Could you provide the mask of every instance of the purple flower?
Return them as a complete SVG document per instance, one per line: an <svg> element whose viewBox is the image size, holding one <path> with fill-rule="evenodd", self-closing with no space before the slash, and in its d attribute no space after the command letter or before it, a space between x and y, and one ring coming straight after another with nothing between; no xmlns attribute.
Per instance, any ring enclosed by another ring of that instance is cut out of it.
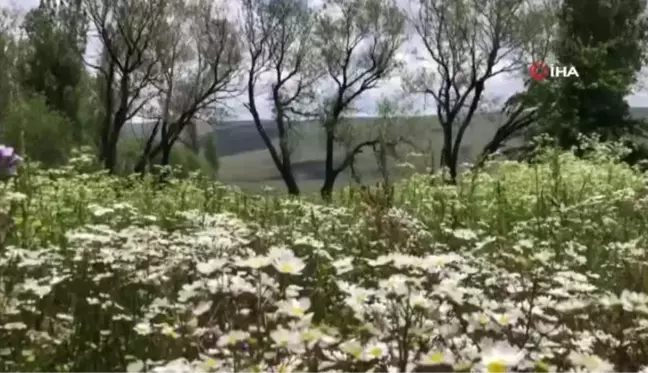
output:
<svg viewBox="0 0 648 373"><path fill-rule="evenodd" d="M0 144L0 174L5 177L15 176L17 167L24 161L15 151L12 147L6 146Z"/></svg>

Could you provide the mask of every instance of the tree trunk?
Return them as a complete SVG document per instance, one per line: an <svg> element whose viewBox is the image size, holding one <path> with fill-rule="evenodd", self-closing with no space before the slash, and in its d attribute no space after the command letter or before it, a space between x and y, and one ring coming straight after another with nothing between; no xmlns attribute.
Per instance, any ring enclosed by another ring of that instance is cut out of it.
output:
<svg viewBox="0 0 648 373"><path fill-rule="evenodd" d="M110 174L114 174L116 170L117 156L117 145L118 139L116 138L114 139L110 139L106 150L104 162L104 167Z"/></svg>
<svg viewBox="0 0 648 373"><path fill-rule="evenodd" d="M325 149L326 153L325 164L325 180L321 188L320 193L322 198L326 203L331 202L332 196L332 192L337 175L336 174L333 163L334 149L334 134L333 125L330 123L325 123L326 135L326 142Z"/></svg>
<svg viewBox="0 0 648 373"><path fill-rule="evenodd" d="M117 147L121 130L128 119L130 78L127 74L121 77L119 95L119 106L114 116L111 127L109 131L109 136L108 147L106 150L106 158L104 164L105 168L109 171L110 175L115 173L117 157Z"/></svg>
<svg viewBox="0 0 648 373"><path fill-rule="evenodd" d="M282 171L281 174L285 184L287 188L288 194L294 196L299 196L300 194L300 190L296 180L292 171Z"/></svg>
<svg viewBox="0 0 648 373"><path fill-rule="evenodd" d="M327 203L333 202L332 201L332 197L336 176L338 176L333 173L331 174L327 174L325 178L324 182L320 190L320 194L322 199Z"/></svg>
<svg viewBox="0 0 648 373"><path fill-rule="evenodd" d="M446 181L452 184L456 183L456 177L457 173L456 169L456 165L453 161L453 153L452 149L453 145L452 139L453 133L452 128L452 124L443 126L444 143L441 155L440 165L442 168L446 168L449 174L449 177Z"/></svg>

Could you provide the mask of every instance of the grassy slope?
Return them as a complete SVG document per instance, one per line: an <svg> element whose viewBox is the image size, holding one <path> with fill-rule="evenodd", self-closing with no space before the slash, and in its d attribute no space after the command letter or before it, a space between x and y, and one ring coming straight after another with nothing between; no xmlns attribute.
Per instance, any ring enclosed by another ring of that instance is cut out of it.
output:
<svg viewBox="0 0 648 373"><path fill-rule="evenodd" d="M215 133L221 158L220 178L226 182L235 184L245 188L255 188L261 185L268 185L282 187L282 182L265 147L251 123L245 122L223 128L216 128ZM322 138L322 130L316 126L311 124L300 130L294 136L296 145L293 157L297 176L304 190L312 190L319 187L323 178L323 166L325 153ZM418 149L427 153L430 148L437 155L442 147L439 127L434 117L419 117L406 119L397 125L403 127L398 133L415 142ZM496 129L496 122L486 115L475 119L475 123L466 133L461 161L469 161L477 154L489 139ZM372 150L368 150L358 157L358 169L365 181L372 182L380 177ZM359 139L365 139L371 136L366 130L377 124L376 118L355 118L351 124L361 128ZM350 181L350 175L344 173L338 183L342 185ZM420 160L418 165L422 167L431 163L432 159ZM403 146L399 151L404 154L413 149ZM337 154L344 154L344 148L340 147ZM271 133L275 139L277 133Z"/></svg>

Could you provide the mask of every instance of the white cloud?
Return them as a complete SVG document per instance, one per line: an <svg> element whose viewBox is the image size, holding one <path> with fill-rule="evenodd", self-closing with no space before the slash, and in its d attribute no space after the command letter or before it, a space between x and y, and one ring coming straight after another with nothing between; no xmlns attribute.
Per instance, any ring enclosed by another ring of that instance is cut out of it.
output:
<svg viewBox="0 0 648 373"><path fill-rule="evenodd" d="M39 4L39 0L0 0L0 6L15 6L20 9L29 9L33 7L35 7Z"/></svg>

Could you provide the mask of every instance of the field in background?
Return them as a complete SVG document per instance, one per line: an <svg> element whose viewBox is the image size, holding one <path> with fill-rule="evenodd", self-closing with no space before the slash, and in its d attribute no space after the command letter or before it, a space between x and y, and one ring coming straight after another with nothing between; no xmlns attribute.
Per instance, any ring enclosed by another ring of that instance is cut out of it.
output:
<svg viewBox="0 0 648 373"><path fill-rule="evenodd" d="M283 182L273 163L267 150L251 121L229 121L215 124L211 128L206 125L198 129L199 136L208 136L211 132L215 136L220 160L219 179L226 183L235 185L248 190L258 190L265 185L283 189ZM303 191L315 191L320 187L323 179L324 161L325 154L321 127L312 122L303 122L298 124L291 138L294 151L293 156L295 172ZM430 148L436 159L408 160L420 169L433 164L438 167L438 158L442 145L441 131L435 116L401 118L393 128L398 128L398 134L415 142L416 149L406 146L399 147L399 153L404 154L418 150L429 154ZM495 132L501 121L497 114L483 114L475 117L474 122L466 133L460 156L460 162L472 162ZM380 174L372 151L368 149L357 158L357 167L363 182L370 183L380 180ZM362 117L350 119L358 142L372 137L372 132L382 123L379 118ZM147 131L140 127L130 126L124 136L142 136ZM633 116L640 118L648 118L648 108L632 108ZM271 122L267 122L266 127L268 134L276 145L277 133ZM337 187L353 182L348 172L338 179ZM396 177L411 173L392 164L391 168ZM337 153L340 157L344 152L344 148L338 148Z"/></svg>
<svg viewBox="0 0 648 373"><path fill-rule="evenodd" d="M218 148L221 155L220 162L219 178L225 182L237 185L246 189L255 189L262 185L266 185L283 188L283 182L253 125L245 123L236 127L216 128L215 133ZM295 173L304 191L311 191L319 188L324 177L324 163L325 153L322 129L315 125L310 124L293 135L295 146L293 156ZM415 148L403 145L398 148L399 154L403 156L410 152L418 150L427 154L431 148L438 157L442 145L439 127L434 121L434 116L405 121L399 134L415 143ZM484 146L496 129L495 123L480 118L479 122L468 131L461 154L461 162L470 161ZM380 173L373 150L367 148L357 159L357 168L363 182L370 183L380 180ZM371 134L363 133L365 129L378 124L376 118L362 118L361 120L355 119L353 125L359 127L358 142L371 138ZM430 156L425 159L408 159L409 162L415 164L419 170L433 163L438 165L438 158L433 162ZM341 175L337 185L341 186L353 181L348 171ZM391 168L396 177L412 172L392 164ZM340 158L345 152L345 147L338 147L337 154Z"/></svg>

